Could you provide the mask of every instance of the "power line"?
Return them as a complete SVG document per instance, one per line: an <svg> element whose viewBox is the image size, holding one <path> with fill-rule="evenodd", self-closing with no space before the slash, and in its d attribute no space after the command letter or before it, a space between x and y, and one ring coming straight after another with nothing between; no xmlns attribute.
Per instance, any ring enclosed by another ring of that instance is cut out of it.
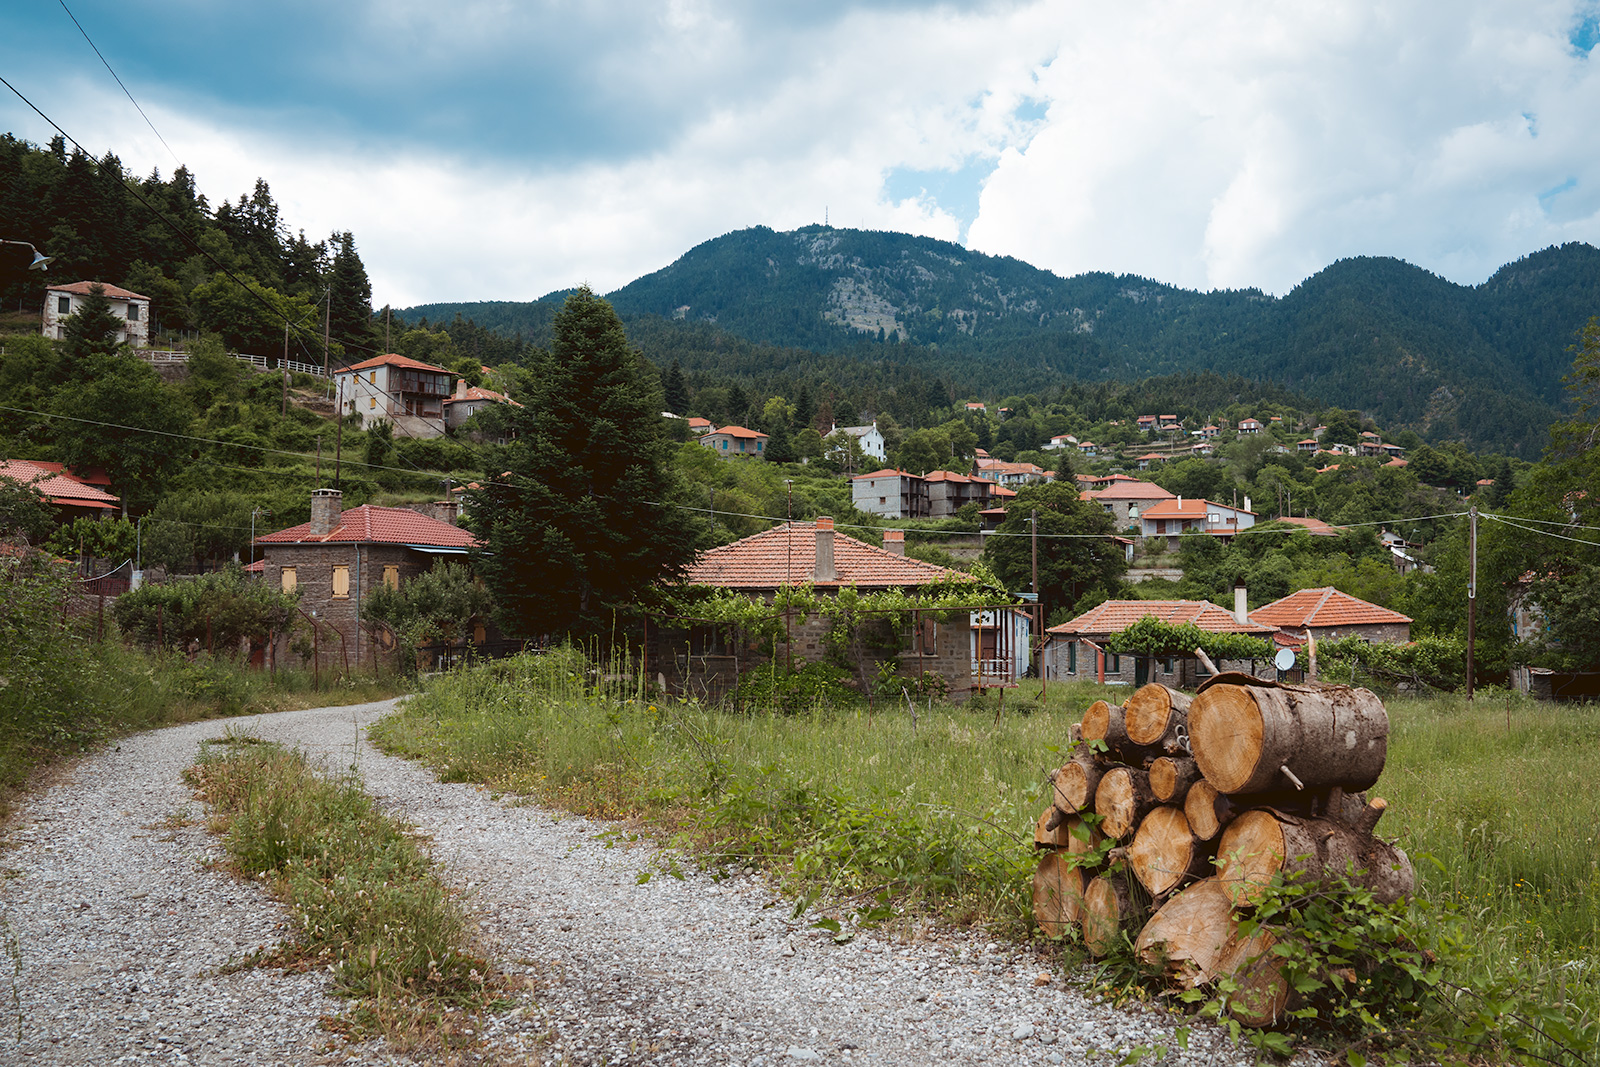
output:
<svg viewBox="0 0 1600 1067"><path fill-rule="evenodd" d="M90 37L82 25L67 5L65 0L59 0L62 7L109 72L150 128L180 167L182 163L156 128L153 123Z"/></svg>

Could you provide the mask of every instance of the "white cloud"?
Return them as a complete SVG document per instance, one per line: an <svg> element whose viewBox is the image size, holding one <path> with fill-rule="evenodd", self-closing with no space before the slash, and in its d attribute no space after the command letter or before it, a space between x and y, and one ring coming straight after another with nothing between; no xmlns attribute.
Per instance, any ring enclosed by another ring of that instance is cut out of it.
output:
<svg viewBox="0 0 1600 1067"><path fill-rule="evenodd" d="M354 230L379 302L529 298L583 281L609 291L725 231L759 223L782 229L819 221L956 238L966 221L973 248L1018 257L1061 273L1112 269L1195 287L1260 287L1280 293L1342 255L1397 255L1461 282L1479 282L1498 265L1556 240L1600 240L1600 175L1591 117L1600 112L1600 75L1565 40L1577 20L1575 3L1434 5L1353 1L1309 6L1247 0L1201 5L1171 0L1115 5L1058 2L854 9L835 17L756 16L728 1L676 0L666 5L611 4L604 17L579 5L466 4L450 19L435 5L393 3L367 11L371 33L408 53L439 86L480 49L499 80L483 88L463 79L452 107L471 108L474 91L503 93L506 56L548 54L550 20L570 17L567 42L599 42L608 21L624 26L613 49L573 65L567 81L522 102L524 111L561 111L603 81L620 129L657 115L672 131L633 148L551 158L531 142L525 161L471 143L310 140L283 119L298 105L264 96L254 117L225 104L177 111L159 106L182 93L135 90L212 199L236 196L266 176L289 221L315 238L337 228ZM96 153L112 146L136 173L173 164L126 103L89 75L50 86L48 105ZM971 221L928 197L890 198L885 177L897 171L975 170L994 164ZM13 108L11 129L42 142L51 132ZM343 77L356 79L378 62L369 40ZM1045 105L1042 119L1017 117L1029 100Z"/></svg>

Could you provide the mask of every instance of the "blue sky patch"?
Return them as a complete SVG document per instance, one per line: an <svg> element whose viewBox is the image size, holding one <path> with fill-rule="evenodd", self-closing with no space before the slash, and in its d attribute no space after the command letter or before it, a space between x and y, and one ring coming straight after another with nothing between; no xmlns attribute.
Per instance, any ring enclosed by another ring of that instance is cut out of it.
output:
<svg viewBox="0 0 1600 1067"><path fill-rule="evenodd" d="M1600 40L1600 14L1592 10L1580 18L1569 35L1569 41L1578 52L1589 53Z"/></svg>
<svg viewBox="0 0 1600 1067"><path fill-rule="evenodd" d="M1551 210L1552 202L1561 194L1576 188L1578 183L1575 177L1569 177L1567 180L1537 195L1542 209L1548 214Z"/></svg>
<svg viewBox="0 0 1600 1067"><path fill-rule="evenodd" d="M994 159L974 158L957 170L919 170L900 168L890 171L885 180L884 189L889 199L894 202L925 197L932 199L940 208L960 221L960 241L965 244L967 230L978 213L979 198L984 181L998 165Z"/></svg>

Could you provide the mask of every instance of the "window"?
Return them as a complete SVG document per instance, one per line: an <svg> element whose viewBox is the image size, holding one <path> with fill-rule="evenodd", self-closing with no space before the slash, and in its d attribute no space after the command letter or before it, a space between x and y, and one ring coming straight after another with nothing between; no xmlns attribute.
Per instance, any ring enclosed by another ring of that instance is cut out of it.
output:
<svg viewBox="0 0 1600 1067"><path fill-rule="evenodd" d="M764 442L762 441L756 441L756 449L758 452L763 450Z"/></svg>
<svg viewBox="0 0 1600 1067"><path fill-rule="evenodd" d="M1219 524L1222 522L1220 513L1210 513L1207 518L1211 524Z"/></svg>
<svg viewBox="0 0 1600 1067"><path fill-rule="evenodd" d="M369 409L374 409L376 406L376 397L369 397ZM352 400L352 404L354 403Z"/></svg>
<svg viewBox="0 0 1600 1067"><path fill-rule="evenodd" d="M127 322L135 322L139 321L139 316L140 312L139 305L130 302L127 311Z"/></svg>
<svg viewBox="0 0 1600 1067"><path fill-rule="evenodd" d="M348 566L339 565L333 567L332 582L332 598L337 599L348 599L350 586Z"/></svg>
<svg viewBox="0 0 1600 1067"><path fill-rule="evenodd" d="M388 588L397 590L399 586L398 565L384 565L383 572L382 584Z"/></svg>
<svg viewBox="0 0 1600 1067"><path fill-rule="evenodd" d="M297 571L295 567L289 566L281 569L281 590L285 593L291 593L295 591L297 587Z"/></svg>
<svg viewBox="0 0 1600 1067"><path fill-rule="evenodd" d="M1110 653L1108 655L1109 663L1107 669L1109 673L1117 674L1121 673L1120 654Z"/></svg>
<svg viewBox="0 0 1600 1067"><path fill-rule="evenodd" d="M1068 673L1077 673L1077 654L1078 642L1072 641L1067 644L1068 652Z"/></svg>
<svg viewBox="0 0 1600 1067"><path fill-rule="evenodd" d="M880 505L886 505L886 497L880 496L879 501Z"/></svg>
<svg viewBox="0 0 1600 1067"><path fill-rule="evenodd" d="M376 376L377 372L374 370L369 373L369 384L376 384Z"/></svg>
<svg viewBox="0 0 1600 1067"><path fill-rule="evenodd" d="M71 313L71 298L67 296L62 296L58 298L58 314L67 315Z"/></svg>

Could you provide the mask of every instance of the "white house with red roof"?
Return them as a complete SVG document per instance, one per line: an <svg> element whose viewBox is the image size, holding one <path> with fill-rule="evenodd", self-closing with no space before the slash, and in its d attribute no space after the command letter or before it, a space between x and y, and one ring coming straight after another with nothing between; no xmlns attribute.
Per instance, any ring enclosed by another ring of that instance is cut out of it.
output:
<svg viewBox="0 0 1600 1067"><path fill-rule="evenodd" d="M1160 501L1144 509L1140 517L1141 533L1144 537L1167 537L1170 548L1177 549L1180 534L1193 531L1216 536L1229 537L1256 524L1256 516L1250 509L1250 500L1246 496L1243 508L1202 499L1179 497Z"/></svg>
<svg viewBox="0 0 1600 1067"><path fill-rule="evenodd" d="M337 407L345 415L361 415L363 430L379 420L395 423L397 435L421 438L441 436L446 430L444 401L452 396L453 372L390 352L337 370L334 375Z"/></svg>
<svg viewBox="0 0 1600 1067"><path fill-rule="evenodd" d="M90 281L47 287L42 332L45 337L60 340L65 337L65 321L79 311L94 285L100 285L113 313L125 323L116 340L137 348L148 347L151 298L116 286Z"/></svg>
<svg viewBox="0 0 1600 1067"><path fill-rule="evenodd" d="M737 425L728 425L702 434L698 439L700 444L715 451L718 455L724 457L739 455L752 456L763 456L768 435Z"/></svg>
<svg viewBox="0 0 1600 1067"><path fill-rule="evenodd" d="M310 521L258 537L262 577L272 588L300 594L300 608L317 619L321 635L319 652L325 667L337 667L348 654L351 665L368 664L383 641L374 644L374 632L362 624L360 600L382 583L397 587L431 569L439 559L464 560L477 541L471 534L455 525L456 505L453 501L434 503L432 516L411 509L366 505L343 511L341 492L332 488L313 491ZM486 619L479 640L488 634Z"/></svg>

